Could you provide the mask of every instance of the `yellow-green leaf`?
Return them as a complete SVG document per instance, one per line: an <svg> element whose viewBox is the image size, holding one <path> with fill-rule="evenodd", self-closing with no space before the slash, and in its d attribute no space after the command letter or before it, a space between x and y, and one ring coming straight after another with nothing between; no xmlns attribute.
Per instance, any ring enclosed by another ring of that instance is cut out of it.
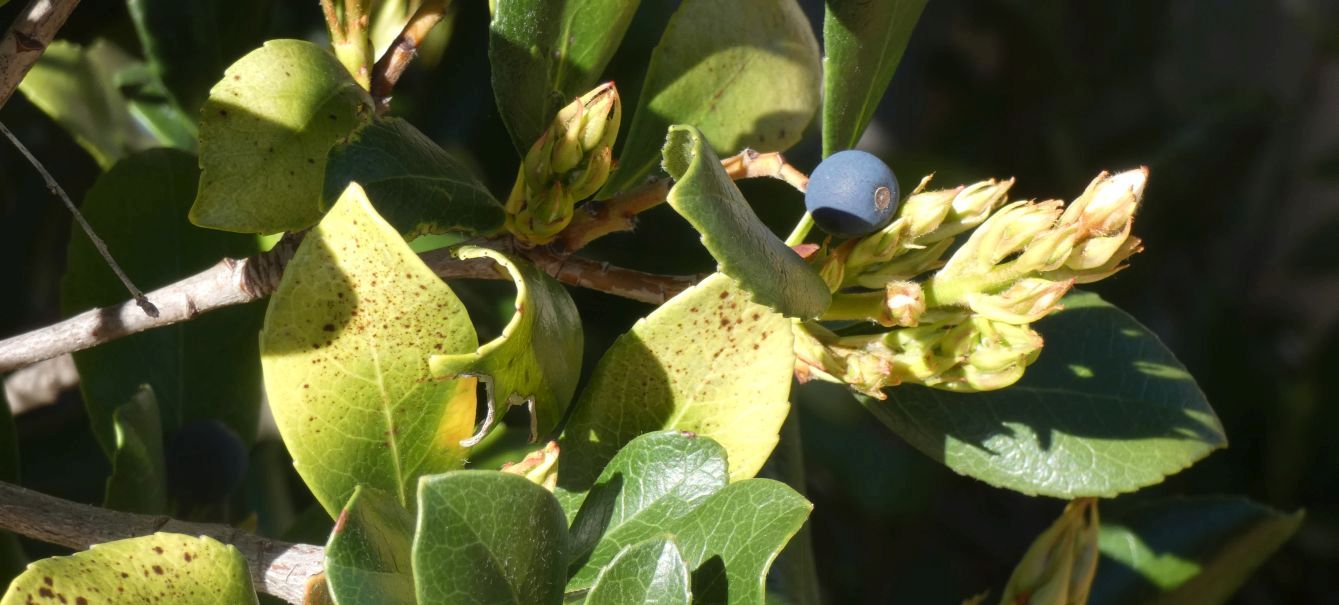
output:
<svg viewBox="0 0 1339 605"><path fill-rule="evenodd" d="M116 510L146 514L164 514L167 510L167 490L162 428L156 396L151 386L146 384L127 402L114 410L112 423L115 437L115 448L112 455L112 473L106 482L104 506Z"/></svg>
<svg viewBox="0 0 1339 605"><path fill-rule="evenodd" d="M562 474L565 483L580 488L589 484L615 453L636 436L652 431L676 429L712 438L726 448L732 481L754 476L775 446L781 425L789 409L788 399L794 358L789 320L767 307L754 303L730 276L716 274L673 298L620 337L599 362L564 433Z"/></svg>
<svg viewBox="0 0 1339 605"><path fill-rule="evenodd" d="M350 76L336 58L320 46L302 40L272 40L231 65L203 105L200 129L200 163L202 170L199 192L189 216L194 223L203 227L247 233L271 233L304 229L321 219L321 198L327 154L335 144L372 118L371 97Z"/></svg>
<svg viewBox="0 0 1339 605"><path fill-rule="evenodd" d="M49 558L34 563L10 585L0 605L25 605L33 603L89 604L94 603L172 603L178 605L237 605L258 602L249 575L247 562L235 548L207 537L193 537L177 534L160 533L95 545L91 549L70 556Z"/></svg>
<svg viewBox="0 0 1339 605"><path fill-rule="evenodd" d="M511 405L529 405L531 414L531 438L535 439L553 430L564 415L575 391L581 368L583 338L580 319L575 304L563 286L532 265L487 248L464 246L455 253L460 259L491 258L508 271L517 287L515 313L501 335L473 352L461 355L435 355L428 361L435 376L452 377L463 375L481 376L489 386L489 414L480 430L485 433Z"/></svg>
<svg viewBox="0 0 1339 605"><path fill-rule="evenodd" d="M414 506L414 490L419 476L460 468L465 453L459 442L470 435L475 415L475 379L443 380L432 377L427 358L436 353L466 353L477 348L477 338L464 307L449 287L419 260L399 234L375 212L362 189L353 183L317 227L307 233L270 302L261 341L266 390L279 430L294 459L297 470L326 510L334 517L361 483L387 492L406 508Z"/></svg>

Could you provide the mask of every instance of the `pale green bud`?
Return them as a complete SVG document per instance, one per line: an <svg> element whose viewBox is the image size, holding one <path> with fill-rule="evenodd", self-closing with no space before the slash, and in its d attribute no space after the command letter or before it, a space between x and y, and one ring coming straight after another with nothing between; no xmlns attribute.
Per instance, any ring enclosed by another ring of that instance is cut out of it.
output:
<svg viewBox="0 0 1339 605"><path fill-rule="evenodd" d="M1070 278L1081 284L1090 283L1102 280L1125 268L1124 262L1131 256L1143 250L1141 238L1131 236L1125 239L1117 249L1111 253L1104 264L1087 269L1077 270L1066 267L1047 273L1046 277L1050 279L1063 279Z"/></svg>
<svg viewBox="0 0 1339 605"><path fill-rule="evenodd" d="M611 169L612 161L612 149L606 146L592 152L585 168L578 173L572 178L570 192L574 200L585 199L600 189L607 179Z"/></svg>
<svg viewBox="0 0 1339 605"><path fill-rule="evenodd" d="M945 239L925 247L907 248L905 252L895 257L891 260L852 278L848 276L847 285L855 284L872 289L879 288L890 281L911 279L926 272L942 266L941 256L955 243L953 239Z"/></svg>
<svg viewBox="0 0 1339 605"><path fill-rule="evenodd" d="M1001 293L993 295L974 293L967 295L967 303L973 312L985 318L1006 323L1020 325L1027 324L1038 320L1061 308L1059 301L1073 286L1074 280L1053 281L1037 278L1026 278L1018 281Z"/></svg>
<svg viewBox="0 0 1339 605"><path fill-rule="evenodd" d="M595 88L581 98L585 105L582 127L580 131L582 148L587 151L603 147L612 147L618 134L621 121L621 101L617 90L613 82L608 82Z"/></svg>
<svg viewBox="0 0 1339 605"><path fill-rule="evenodd" d="M1079 226L1062 224L1040 235L1027 245L1024 251L1014 263L1015 269L1018 273L1051 271L1063 266L1073 253L1080 236Z"/></svg>
<svg viewBox="0 0 1339 605"><path fill-rule="evenodd" d="M965 189L960 186L956 188L917 193L908 197L899 212L899 217L908 221L907 230L913 238L918 238L927 234L939 227L952 209L954 199Z"/></svg>
<svg viewBox="0 0 1339 605"><path fill-rule="evenodd" d="M985 222L992 212L1007 200L1007 195L1016 180L1011 178L1005 181L990 180L982 181L966 187L959 188L950 205L950 210L936 229L918 240L918 243L928 243L955 236Z"/></svg>
<svg viewBox="0 0 1339 605"><path fill-rule="evenodd" d="M877 232L855 240L848 240L848 242L854 242L847 259L847 267L851 272L856 273L870 265L886 262L904 251L903 247L910 239L909 226L908 221L899 217Z"/></svg>
<svg viewBox="0 0 1339 605"><path fill-rule="evenodd" d="M1096 569L1098 554L1099 522L1096 499L1086 498L1071 502L1059 518L1034 541L1012 574L1004 591L1001 605L1084 605L1087 601Z"/></svg>
<svg viewBox="0 0 1339 605"><path fill-rule="evenodd" d="M1131 232L1134 215L1142 198L1148 175L1148 169L1145 167L1113 175L1102 173L1092 182L1084 193L1070 204L1061 219L1064 224L1078 225L1080 232L1080 238L1073 253L1065 264L1070 269L1082 271L1106 265L1113 254L1120 250Z"/></svg>
<svg viewBox="0 0 1339 605"><path fill-rule="evenodd" d="M997 211L974 231L963 246L951 257L942 272L949 275L967 275L983 273L998 264L1005 258L1020 251L1035 238L1052 228L1063 210L1063 204L1056 200L1042 202L1020 201L1009 204Z"/></svg>
<svg viewBox="0 0 1339 605"><path fill-rule="evenodd" d="M555 490L557 485L558 475L559 446L556 441L551 441L542 448L530 453L518 463L506 463L501 467L501 472L519 475L544 488L551 492Z"/></svg>
<svg viewBox="0 0 1339 605"><path fill-rule="evenodd" d="M926 381L927 386L962 392L976 392L1000 389L1011 385L1021 378L1026 367L1036 359L1044 343L1040 335L1026 326L1019 326L990 320L983 317L975 317L961 325L950 334L951 348L961 361L958 366L931 381Z"/></svg>

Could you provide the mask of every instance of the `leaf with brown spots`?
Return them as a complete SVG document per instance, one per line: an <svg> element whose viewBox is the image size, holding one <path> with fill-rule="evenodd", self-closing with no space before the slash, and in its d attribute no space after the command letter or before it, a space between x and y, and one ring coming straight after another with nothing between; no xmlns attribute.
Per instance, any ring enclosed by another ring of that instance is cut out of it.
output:
<svg viewBox="0 0 1339 605"><path fill-rule="evenodd" d="M193 537L177 534L159 533L151 535L95 545L91 549L69 556L48 558L34 563L12 582L0 605L23 605L31 603L58 603L72 605L95 603L172 603L178 605L235 605L258 602L249 574L246 560L235 548L207 537Z"/></svg>
<svg viewBox="0 0 1339 605"><path fill-rule="evenodd" d="M754 477L775 446L781 424L786 416L794 358L790 321L770 308L754 303L730 276L716 274L673 298L620 337L598 363L563 436L561 480L572 489L585 489L621 447L643 432L674 429L712 438L727 450L731 481Z"/></svg>
<svg viewBox="0 0 1339 605"><path fill-rule="evenodd" d="M429 369L428 358L436 352L465 353L477 349L477 337L465 309L452 290L415 255L396 230L375 212L362 189L354 183L300 245L269 305L260 343L266 390L279 430L300 474L327 511L335 517L360 483L387 492L402 506L412 509L418 476L460 468L466 451L459 443L470 435L475 417L475 379L437 380Z"/></svg>
<svg viewBox="0 0 1339 605"><path fill-rule="evenodd" d="M202 227L246 233L271 233L302 229L319 222L327 152L354 130L372 119L371 99L330 52L315 44L299 40L273 40L234 63L211 92L200 113L200 191L190 212L190 221Z"/></svg>
<svg viewBox="0 0 1339 605"><path fill-rule="evenodd" d="M515 313L501 335L473 352L461 355L433 355L428 362L435 376L452 377L463 375L487 376L489 380L489 414L478 432L481 438L511 405L529 405L531 414L531 436L533 440L554 430L571 402L581 370L583 339L581 320L574 302L562 285L529 263L511 258L495 250L464 245L455 253L460 259L491 258L508 271L517 289Z"/></svg>

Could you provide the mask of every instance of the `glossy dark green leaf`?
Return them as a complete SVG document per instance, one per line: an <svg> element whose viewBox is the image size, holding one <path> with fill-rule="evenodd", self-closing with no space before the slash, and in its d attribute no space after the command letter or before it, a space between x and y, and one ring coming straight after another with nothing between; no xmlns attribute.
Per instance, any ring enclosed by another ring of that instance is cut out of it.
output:
<svg viewBox="0 0 1339 605"><path fill-rule="evenodd" d="M576 490L590 484L604 466L625 444L645 433L670 429L687 431L713 439L727 451L731 480L746 479L755 475L776 446L779 429L786 416L794 362L791 321L753 301L727 275L717 273L674 297L617 339L597 364L564 430L561 478Z"/></svg>
<svg viewBox="0 0 1339 605"><path fill-rule="evenodd" d="M648 433L631 441L608 463L589 492L571 527L573 550L573 571L567 587L568 592L590 587L614 557L627 548L672 529L675 523L728 483L728 472L725 450L713 440L675 431Z"/></svg>
<svg viewBox="0 0 1339 605"><path fill-rule="evenodd" d="M200 113L200 165L202 169L198 196L190 210L191 222L204 227L237 232L266 234L308 228L320 220L323 207L321 202L327 154L337 144L372 119L371 98L327 49L304 40L272 40L233 63L212 90Z"/></svg>
<svg viewBox="0 0 1339 605"><path fill-rule="evenodd" d="M480 431L487 431L492 421L499 420L511 405L526 405L531 413L531 438L536 440L554 431L571 403L581 371L583 336L581 320L575 304L562 284L524 260L515 259L495 250L474 246L463 246L455 252L460 259L492 258L512 277L517 290L512 318L497 338L469 353L436 355L429 358L429 366L435 376L451 377L466 375L485 377L489 384L488 415Z"/></svg>
<svg viewBox="0 0 1339 605"><path fill-rule="evenodd" d="M818 274L763 224L725 171L701 132L690 126L673 126L663 147L664 168L676 181L668 196L669 204L690 222L702 235L702 242L719 264L720 271L734 278L740 286L751 293L755 302L771 307L784 315L808 319L820 315L832 301L830 291Z"/></svg>
<svg viewBox="0 0 1339 605"><path fill-rule="evenodd" d="M457 471L424 478L419 485L417 527L413 545L413 566L418 602L442 605L468 604L525 605L556 604L561 602L567 562L568 541L565 517L557 501L547 490L517 475L492 471Z"/></svg>
<svg viewBox="0 0 1339 605"><path fill-rule="evenodd" d="M194 115L207 97L210 87L222 77L226 66L264 42L274 0L193 0L187 3L176 0L128 0L127 6L146 57L167 86L179 106Z"/></svg>
<svg viewBox="0 0 1339 605"><path fill-rule="evenodd" d="M823 153L825 157L837 151L854 147L867 126L892 78L927 0L827 0L823 32L825 57L824 64Z"/></svg>
<svg viewBox="0 0 1339 605"><path fill-rule="evenodd" d="M641 0L510 0L496 3L490 28L489 49L493 89L502 118L518 151L523 154L531 147L562 106L594 87L622 39Z"/></svg>
<svg viewBox="0 0 1339 605"><path fill-rule="evenodd" d="M766 594L764 584L770 564L802 526L812 508L811 504L791 488L779 482L767 479L751 479L731 484L708 498L697 508L675 524L674 536L684 558L692 569L692 591L694 604L763 605Z"/></svg>
<svg viewBox="0 0 1339 605"><path fill-rule="evenodd" d="M264 308L257 303L218 310L185 322L128 336L74 355L92 430L109 456L115 449L112 413L148 383L154 391L165 430L170 432L191 419L222 420L249 443L256 433L260 401L260 372L256 340ZM145 291L180 280L229 257L243 258L259 251L255 238L195 228L185 217L194 197L199 173L194 155L175 150L156 148L125 159L99 178L83 201L83 213L129 276ZM75 225L71 230L67 268L61 287L62 309L67 315L126 301L128 294L81 230Z"/></svg>
<svg viewBox="0 0 1339 605"><path fill-rule="evenodd" d="M112 473L107 481L104 502L105 507L116 510L146 514L163 514L167 512L166 476L161 421L156 398L151 387L145 385L128 401L113 412L113 427L115 435L115 449L112 456Z"/></svg>
<svg viewBox="0 0 1339 605"><path fill-rule="evenodd" d="M798 142L819 106L821 59L812 27L795 0L684 0L671 18L653 54L617 166L598 197L605 198L638 185L660 162L659 150L670 125L685 124L698 128L716 152L729 155L747 147L762 151L781 151Z"/></svg>
<svg viewBox="0 0 1339 605"><path fill-rule="evenodd" d="M1089 605L1214 605L1225 603L1259 566L1295 533L1303 521L1303 512L1283 513L1240 498L1203 497L1171 499L1142 503L1119 513L1103 517L1099 545L1102 553Z"/></svg>
<svg viewBox="0 0 1339 605"><path fill-rule="evenodd" d="M357 182L363 187L379 214L409 240L424 235L452 232L489 233L501 228L504 218L502 206L464 166L412 125L396 117L372 122L332 149L327 160L323 198L327 210L352 182Z"/></svg>
<svg viewBox="0 0 1339 605"><path fill-rule="evenodd" d="M667 538L651 540L625 548L602 570L586 598L585 605L688 605L691 601L691 594L689 570L674 542Z"/></svg>
<svg viewBox="0 0 1339 605"><path fill-rule="evenodd" d="M411 563L411 551L414 528L414 516L390 496L376 489L359 486L343 510L326 546L325 574L330 592L338 605L376 605L414 602L415 596Z"/></svg>
<svg viewBox="0 0 1339 605"><path fill-rule="evenodd" d="M1156 336L1133 318L1091 293L1075 293L1062 301L1066 309L1034 325L1046 340L1039 358L1017 384L997 392L955 393L908 385L887 389L887 401L863 400L874 415L917 448L960 473L1018 492L1059 497L1110 496L1158 483L1227 444L1222 427L1195 381Z"/></svg>

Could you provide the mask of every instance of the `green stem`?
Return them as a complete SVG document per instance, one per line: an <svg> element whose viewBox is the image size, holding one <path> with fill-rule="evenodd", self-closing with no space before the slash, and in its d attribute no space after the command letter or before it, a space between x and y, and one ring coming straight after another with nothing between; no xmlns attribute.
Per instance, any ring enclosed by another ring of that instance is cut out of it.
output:
<svg viewBox="0 0 1339 605"><path fill-rule="evenodd" d="M882 290L872 292L850 293L837 293L832 296L832 302L822 316L821 320L859 320L876 321L882 314L885 302L885 294Z"/></svg>
<svg viewBox="0 0 1339 605"><path fill-rule="evenodd" d="M368 14L369 0L348 0L343 3L342 28L342 36L336 38L332 29L332 47L336 56L354 78L357 83L365 89L371 89L371 74L375 59L369 32L370 27Z"/></svg>
<svg viewBox="0 0 1339 605"><path fill-rule="evenodd" d="M795 246L803 243L805 239L814 226L814 222L811 215L806 211L789 236L785 239L784 243L788 246Z"/></svg>

